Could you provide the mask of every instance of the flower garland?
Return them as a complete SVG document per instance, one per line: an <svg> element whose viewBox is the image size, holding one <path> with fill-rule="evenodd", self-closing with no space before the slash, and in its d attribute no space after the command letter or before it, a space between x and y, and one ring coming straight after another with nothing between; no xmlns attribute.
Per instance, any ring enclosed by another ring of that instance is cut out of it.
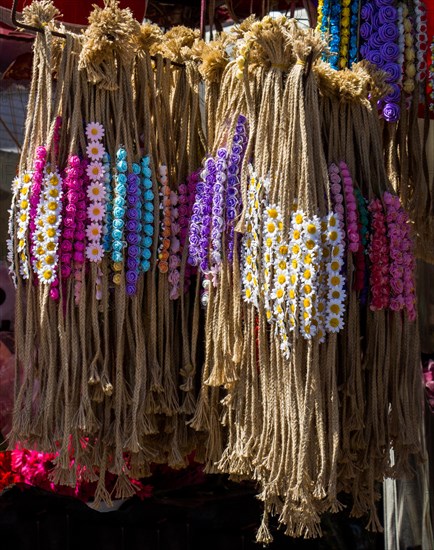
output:
<svg viewBox="0 0 434 550"><path fill-rule="evenodd" d="M226 148L222 147L217 152L216 166L217 170L213 191L211 230L211 271L213 274L213 282L215 287L217 284L217 278L220 268L222 260L222 237L224 229L225 207L225 183L227 179L227 174L226 176L228 153Z"/></svg>
<svg viewBox="0 0 434 550"><path fill-rule="evenodd" d="M180 254L181 256L188 241L190 219L192 215L193 206L195 202L197 182L198 182L199 176L199 172L194 172L188 176L186 184L181 184L178 189L179 195L179 209L180 241ZM192 274L193 275L197 270L188 261L185 266L184 279L184 293L190 288Z"/></svg>
<svg viewBox="0 0 434 550"><path fill-rule="evenodd" d="M247 142L247 118L243 115L239 115L236 126L231 148L230 156L227 170L228 174L226 196L226 238L227 258L229 262L233 261L234 248L235 244L235 221L239 213L241 205L240 186L240 180L239 176Z"/></svg>
<svg viewBox="0 0 434 550"><path fill-rule="evenodd" d="M121 273L123 269L125 241L124 242L125 214L126 210L127 178L126 174L127 168L127 153L125 149L121 147L116 154L115 174L114 201L112 231L111 260L112 258L114 272L113 279L114 284L119 285L122 279Z"/></svg>
<svg viewBox="0 0 434 550"><path fill-rule="evenodd" d="M262 187L262 182L253 171L253 167L249 166L250 174L248 192L248 205L246 217L246 231L242 238L241 259L241 270L243 294L244 301L253 304L257 309L259 306L259 277L260 249L259 232L261 223L260 210L260 195Z"/></svg>
<svg viewBox="0 0 434 550"><path fill-rule="evenodd" d="M331 186L330 186L333 205L333 210L336 214L339 221L339 226L344 229L344 213L345 213L343 204L344 200L343 196L342 191L341 179L338 166L332 162L328 169Z"/></svg>
<svg viewBox="0 0 434 550"><path fill-rule="evenodd" d="M104 251L102 242L102 238L104 219L106 215L106 199L105 174L105 169L103 165L103 158L106 152L101 141L104 134L104 130L102 125L98 124L98 140L89 141L86 150L87 156L90 162L86 171L90 181L87 191L87 196L88 202L86 231L87 245L85 251L86 258L91 262L99 263L103 257ZM92 135L92 129L96 129L96 123L88 123L86 135Z"/></svg>
<svg viewBox="0 0 434 550"><path fill-rule="evenodd" d="M151 256L151 248L153 243L154 227L154 194L152 190L153 185L151 180L152 172L150 166L150 158L148 154L141 159L141 167L143 194L143 216L142 220L143 228L143 235L141 245L141 251L142 249L140 269L144 272L147 272L151 266L150 262Z"/></svg>
<svg viewBox="0 0 434 550"><path fill-rule="evenodd" d="M73 256L74 260L74 270L75 286L74 290L76 303L78 303L80 297L82 282L82 267L85 261L86 237L85 228L86 230L87 208L87 190L89 183L89 178L87 173L89 166L89 162L84 158L81 162L82 174L81 185L77 191L78 199L76 206L76 224L74 234L74 252Z"/></svg>
<svg viewBox="0 0 434 550"><path fill-rule="evenodd" d="M171 191L170 197L171 207L171 235L170 244L169 267L169 274L168 278L170 286L169 294L169 298L173 300L177 299L180 294L180 273L179 268L181 264L180 249L180 239L179 241L180 226L178 221L179 213L178 203L179 205L178 195L175 191Z"/></svg>
<svg viewBox="0 0 434 550"><path fill-rule="evenodd" d="M409 16L409 11L406 4L402 4L403 23L404 31L404 53L403 57L404 69L404 73L405 77L403 81L403 89L405 93L411 95L415 88L416 67L414 62L416 58L416 54L413 33L413 26L412 21Z"/></svg>
<svg viewBox="0 0 434 550"><path fill-rule="evenodd" d="M64 214L62 222L60 252L60 270L62 279L65 280L69 278L72 272L73 252L73 246L76 224L76 217L77 203L79 199L79 193L81 186L79 179L83 172L79 157L75 155L71 155L68 159L68 163L65 172L64 187L66 192L64 196Z"/></svg>
<svg viewBox="0 0 434 550"><path fill-rule="evenodd" d="M171 230L172 221L171 214L171 201L170 199L171 191L168 185L168 171L167 166L161 165L159 168L160 196L160 209L162 212L161 220L160 241L158 252L158 268L161 273L167 273L169 269L169 254Z"/></svg>
<svg viewBox="0 0 434 550"><path fill-rule="evenodd" d="M342 9L340 1L338 2L330 2L330 6L329 29L331 37L330 39L329 46L330 54L329 52L328 60L330 64L336 71L339 67L339 58L341 39L340 26Z"/></svg>
<svg viewBox="0 0 434 550"><path fill-rule="evenodd" d="M415 31L417 59L416 81L420 82L424 82L426 77L426 63L425 58L428 46L428 41L425 6L421 0L414 0L414 5L415 21L414 20Z"/></svg>
<svg viewBox="0 0 434 550"><path fill-rule="evenodd" d="M366 41L360 49L361 55L389 74L386 80L393 88L393 92L378 102L378 106L384 119L389 122L396 122L400 116L400 109L399 105L400 95L399 83L401 79L402 70L399 64L400 49L397 43L399 38L399 29L398 25L399 17L398 10L388 2L386 3L382 0L376 0L371 3L364 4L361 10L361 19L365 21L360 28L360 36Z"/></svg>
<svg viewBox="0 0 434 550"><path fill-rule="evenodd" d="M30 274L29 271L28 244L27 232L29 226L31 202L30 200L32 181L32 175L30 172L26 172L14 180L14 187L15 191L19 197L19 201L16 210L16 223L18 227L17 234L17 248L19 263L19 268L20 274L24 279L28 279ZM13 230L10 229L9 233L11 237L10 241L13 245L12 235L13 237Z"/></svg>
<svg viewBox="0 0 434 550"><path fill-rule="evenodd" d="M62 199L63 192L62 187L62 180L60 174L56 172L52 172L51 167L47 166L45 171L45 175L40 193L40 198L37 210L37 215L35 220L36 230L34 234L36 245L33 250L34 258L33 268L38 277L39 281L44 284L52 284L57 278L59 235L58 231L61 221Z"/></svg>
<svg viewBox="0 0 434 550"><path fill-rule="evenodd" d="M17 288L17 276L15 270L14 248L14 244L15 236L14 209L12 207L8 209L8 237L6 242L7 244L7 252L8 272L15 288ZM21 185L19 177L15 177L12 182L12 200L11 205L16 205L17 199L20 189ZM24 245L25 243L25 233L24 235ZM27 222L27 215L26 220Z"/></svg>
<svg viewBox="0 0 434 550"><path fill-rule="evenodd" d="M326 241L330 251L330 258L327 264L327 287L328 289L325 326L327 332L335 333L341 331L344 325L344 321L343 317L345 310L345 304L346 292L344 287L345 281L342 271L344 267L345 247L345 235L343 230L340 226L338 216L332 213L327 216L327 236Z"/></svg>
<svg viewBox="0 0 434 550"><path fill-rule="evenodd" d="M322 36L326 34L328 30L329 19L330 15L330 9L331 5L330 0L319 0L318 5L317 31L321 32Z"/></svg>
<svg viewBox="0 0 434 550"><path fill-rule="evenodd" d="M351 68L352 65L357 62L358 58L358 36L359 18L359 14L360 0L352 0L351 3L350 31L349 56L349 67Z"/></svg>
<svg viewBox="0 0 434 550"><path fill-rule="evenodd" d="M298 320L299 312L297 296L297 291L301 267L302 242L301 231L302 214L296 211L292 213L290 236L288 250L286 250L285 245L279 246L278 255L278 262L276 262L282 275L287 279L288 291L287 304L289 313L288 314L289 327L290 331L294 331L299 325ZM305 294L309 292L309 288L303 289ZM289 259L289 266L287 261Z"/></svg>
<svg viewBox="0 0 434 550"><path fill-rule="evenodd" d="M129 296L135 295L137 288L137 284L139 272L140 259L142 255L141 244L141 226L140 221L142 217L142 202L140 198L141 193L140 184L140 180L141 166L136 163L132 163L132 173L128 174L126 190L127 203L125 229L127 248L126 291Z"/></svg>
<svg viewBox="0 0 434 550"><path fill-rule="evenodd" d="M373 199L368 206L372 221L371 228L369 256L371 263L370 285L371 289L371 300L370 309L373 311L385 309L389 307L390 286L389 275L389 247L387 237L387 233L386 220L381 199Z"/></svg>
<svg viewBox="0 0 434 550"><path fill-rule="evenodd" d="M46 164L47 150L43 145L36 148L36 158L34 161L34 171L32 177L32 182L30 196L29 225L30 258L30 262L34 270L35 260L34 251L38 244L36 235L35 235L37 228L36 220L44 176L44 171ZM43 240L44 236L41 236L41 240Z"/></svg>
<svg viewBox="0 0 434 550"><path fill-rule="evenodd" d="M105 252L111 252L112 243L113 219L113 196L112 179L110 163L110 156L106 151L102 157L104 178L105 194L105 216L103 221L102 236L102 245Z"/></svg>
<svg viewBox="0 0 434 550"><path fill-rule="evenodd" d="M390 280L390 289L391 293L389 306L392 311L398 311L406 309L409 319L413 321L416 317L416 306L414 276L415 261L412 249L413 245L410 232L409 216L402 206L399 197L395 196L388 192L384 192L384 202L386 206L387 235L389 240L390 260L389 266Z"/></svg>
<svg viewBox="0 0 434 550"><path fill-rule="evenodd" d="M346 218L347 220L346 226L347 236L349 242L348 247L351 252L356 253L359 249L360 243L357 210L357 206L353 186L353 182L348 167L344 161L340 161L339 165L344 185L345 199L347 214Z"/></svg>
<svg viewBox="0 0 434 550"><path fill-rule="evenodd" d="M342 0L342 7L340 25L341 26L340 33L339 63L339 68L342 69L346 68L348 66L349 56L350 32L350 25L351 21L350 17L351 13L350 8L351 0Z"/></svg>

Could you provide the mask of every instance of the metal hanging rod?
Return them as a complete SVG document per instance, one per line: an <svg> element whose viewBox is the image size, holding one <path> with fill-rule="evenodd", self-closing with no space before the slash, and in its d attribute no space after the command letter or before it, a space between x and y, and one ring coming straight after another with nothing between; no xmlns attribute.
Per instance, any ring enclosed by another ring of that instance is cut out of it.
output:
<svg viewBox="0 0 434 550"><path fill-rule="evenodd" d="M17 8L18 0L13 0L12 3L11 19L16 28L21 28L29 31L33 33L44 33L44 29L37 27L29 25L23 23L17 19ZM61 38L66 39L66 34L56 31L51 31L51 35ZM170 61L171 65L182 68L185 68L185 64L176 62L174 61ZM156 56L150 56L155 62Z"/></svg>

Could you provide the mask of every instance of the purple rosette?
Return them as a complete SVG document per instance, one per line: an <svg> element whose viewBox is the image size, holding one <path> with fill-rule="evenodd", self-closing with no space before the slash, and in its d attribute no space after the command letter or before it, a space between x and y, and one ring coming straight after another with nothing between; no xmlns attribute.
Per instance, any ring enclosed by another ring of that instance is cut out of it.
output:
<svg viewBox="0 0 434 550"><path fill-rule="evenodd" d="M379 67L382 67L384 64L384 60L378 50L372 50L370 51L369 51L366 57L367 60Z"/></svg>
<svg viewBox="0 0 434 550"><path fill-rule="evenodd" d="M384 106L383 111L383 115L384 119L388 122L396 122L399 120L400 116L400 106L394 103L388 103Z"/></svg>
<svg viewBox="0 0 434 550"><path fill-rule="evenodd" d="M375 11L375 7L373 3L372 2L368 2L362 6L360 14L362 19L366 21L370 21Z"/></svg>
<svg viewBox="0 0 434 550"><path fill-rule="evenodd" d="M368 40L373 32L371 24L367 22L364 22L360 27L359 33L361 37L365 40Z"/></svg>
<svg viewBox="0 0 434 550"><path fill-rule="evenodd" d="M392 90L384 99L384 103L399 103L401 96L401 91L400 87L396 84L390 84L390 86Z"/></svg>
<svg viewBox="0 0 434 550"><path fill-rule="evenodd" d="M390 83L397 82L399 79L401 75L401 67L399 64L395 63L387 63L381 68L390 75L386 78L386 82Z"/></svg>
<svg viewBox="0 0 434 550"><path fill-rule="evenodd" d="M380 51L380 53L382 57L385 61L387 63L391 62L395 62L398 58L400 52L399 47L398 45L392 42L390 42L381 46Z"/></svg>
<svg viewBox="0 0 434 550"><path fill-rule="evenodd" d="M240 171L247 142L247 119L241 114L237 121L236 129L231 148L227 172L228 172L226 204L226 232L227 254L228 261L232 263L235 244L235 221L241 210L240 181L238 176ZM242 152L239 154L239 146L242 146Z"/></svg>
<svg viewBox="0 0 434 550"><path fill-rule="evenodd" d="M373 32L369 38L368 41L368 45L370 50L379 50L384 43L378 32Z"/></svg>
<svg viewBox="0 0 434 550"><path fill-rule="evenodd" d="M399 33L398 27L396 23L388 23L380 26L378 30L378 33L383 43L387 43L391 41L395 41L398 39Z"/></svg>
<svg viewBox="0 0 434 550"><path fill-rule="evenodd" d="M216 164L217 170L213 193L211 235L211 270L215 276L220 269L222 259L222 237L224 226L223 215L225 183L227 179L226 173L228 153L225 148L220 148L217 152L217 160ZM214 284L216 284L216 278L214 278ZM233 155L231 155L231 163Z"/></svg>
<svg viewBox="0 0 434 550"><path fill-rule="evenodd" d="M381 24L391 23L395 23L398 19L398 12L397 10L394 6L390 5L386 5L388 6L384 6L380 7L378 14L378 17Z"/></svg>
<svg viewBox="0 0 434 550"><path fill-rule="evenodd" d="M137 283L139 272L139 258L141 254L141 243L140 226L139 221L142 217L142 213L140 195L141 191L140 186L140 177L135 173L131 173L127 175L126 192L126 202L127 204L125 229L127 246L126 275L126 291L129 296L135 295L137 288ZM135 164L133 169L140 172L140 166Z"/></svg>

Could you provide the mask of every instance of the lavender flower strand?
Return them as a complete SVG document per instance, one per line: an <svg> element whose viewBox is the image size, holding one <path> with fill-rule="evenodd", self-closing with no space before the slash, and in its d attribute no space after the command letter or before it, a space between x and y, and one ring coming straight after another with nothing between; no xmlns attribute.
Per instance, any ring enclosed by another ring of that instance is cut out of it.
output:
<svg viewBox="0 0 434 550"><path fill-rule="evenodd" d="M222 259L221 250L222 252L222 236L224 229L224 216L225 194L225 183L227 179L226 173L228 153L225 148L220 148L217 153L216 166L217 170L213 193L212 214L211 241L211 271L216 274L219 271Z"/></svg>
<svg viewBox="0 0 434 550"><path fill-rule="evenodd" d="M240 189L240 182L239 173L245 151L247 140L247 118L240 114L237 122L236 129L232 144L228 167L228 176L226 202L226 229L227 255L229 263L233 261L235 234L234 230L235 224L235 220L240 211L241 204Z"/></svg>

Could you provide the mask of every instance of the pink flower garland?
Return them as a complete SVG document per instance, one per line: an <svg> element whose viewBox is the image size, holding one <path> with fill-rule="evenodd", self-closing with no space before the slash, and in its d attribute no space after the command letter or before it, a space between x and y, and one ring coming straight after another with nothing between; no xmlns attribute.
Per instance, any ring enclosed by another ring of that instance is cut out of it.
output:
<svg viewBox="0 0 434 550"><path fill-rule="evenodd" d="M34 240L36 229L36 218L42 189L42 185L44 177L44 169L46 165L47 150L45 146L39 146L36 150L36 158L34 161L34 172L32 177L32 181L30 197L29 226L30 254L30 262L32 266L36 262L36 258L34 254L34 251L37 245ZM35 277L34 282L38 281Z"/></svg>
<svg viewBox="0 0 434 550"><path fill-rule="evenodd" d="M331 187L330 187L332 195L333 209L339 221L340 228L343 229L344 227L344 208L343 203L344 199L342 193L341 178L339 174L339 169L337 165L333 163L331 163L328 169L329 173L329 178L331 183Z"/></svg>
<svg viewBox="0 0 434 550"><path fill-rule="evenodd" d="M181 263L180 250L180 241L179 237L180 229L180 225L178 221L179 214L178 203L178 194L172 190L170 194L171 210L171 231L169 257L169 272L168 279L170 286L169 296L171 300L177 299L180 293L179 289L180 275L179 267Z"/></svg>
<svg viewBox="0 0 434 550"><path fill-rule="evenodd" d="M357 204L356 201L353 188L353 182L348 167L345 162L341 161L339 165L343 179L345 196L345 200L347 213L346 217L347 225L347 235L349 243L349 250L354 253L358 252L360 245L360 240L358 226Z"/></svg>
<svg viewBox="0 0 434 550"><path fill-rule="evenodd" d="M416 316L416 306L414 276L415 261L412 249L413 245L410 233L410 227L408 215L402 206L399 197L395 196L388 192L384 192L384 202L386 206L386 212L387 230L390 248L390 286L391 290L390 309L394 311L398 311L406 309L410 320L415 320Z"/></svg>
<svg viewBox="0 0 434 550"><path fill-rule="evenodd" d="M63 223L60 250L60 268L62 279L67 279L71 275L73 256L75 231L77 223L76 217L77 205L81 188L80 179L83 173L79 157L75 155L71 155L68 160L68 164L65 171L66 175L64 182L66 192L64 196L64 208Z"/></svg>
<svg viewBox="0 0 434 550"><path fill-rule="evenodd" d="M82 176L80 189L78 191L78 200L76 204L76 225L74 235L74 252L73 256L74 262L75 292L75 299L78 303L80 296L82 281L82 267L85 261L86 237L85 233L87 216L87 198L86 194L89 181L87 174L88 161L84 159L81 162Z"/></svg>
<svg viewBox="0 0 434 550"><path fill-rule="evenodd" d="M372 265L370 280L371 292L371 300L370 309L373 311L384 309L389 307L390 288L389 271L389 246L387 236L386 218L384 214L382 203L380 199L373 199L367 208L371 212L372 220L372 229L371 233L369 257Z"/></svg>

